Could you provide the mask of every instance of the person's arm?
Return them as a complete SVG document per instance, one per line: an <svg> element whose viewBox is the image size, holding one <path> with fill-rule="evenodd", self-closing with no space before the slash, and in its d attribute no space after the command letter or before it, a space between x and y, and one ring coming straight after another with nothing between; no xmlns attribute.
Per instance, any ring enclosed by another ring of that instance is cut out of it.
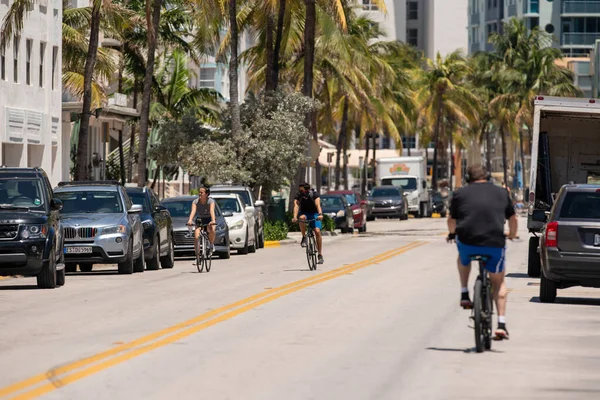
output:
<svg viewBox="0 0 600 400"><path fill-rule="evenodd" d="M210 205L209 210L210 208L211 222L212 224L216 224L215 209L215 203L214 201L210 203Z"/></svg>
<svg viewBox="0 0 600 400"><path fill-rule="evenodd" d="M450 204L447 221L448 232L449 232L447 239L449 241L455 240L457 222L456 218L458 214L457 211L458 206L457 203L457 192L451 198Z"/></svg>
<svg viewBox="0 0 600 400"><path fill-rule="evenodd" d="M322 220L323 216L322 215L322 211L320 198L319 197L315 199L315 204L317 208L319 214L318 219L321 220Z"/></svg>
<svg viewBox="0 0 600 400"><path fill-rule="evenodd" d="M296 222L298 217L299 207L299 201L294 199L293 221L292 219L292 222Z"/></svg>
<svg viewBox="0 0 600 400"><path fill-rule="evenodd" d="M447 221L448 231L450 235L455 235L456 231L456 219L452 218L451 214L450 216L449 214Z"/></svg>
<svg viewBox="0 0 600 400"><path fill-rule="evenodd" d="M508 220L509 229L509 233L508 238L511 239L517 238L518 224L518 219L516 214L513 214Z"/></svg>
<svg viewBox="0 0 600 400"><path fill-rule="evenodd" d="M188 222L188 225L192 225L193 223L193 217L196 213L196 203L194 202L193 201L191 211Z"/></svg>

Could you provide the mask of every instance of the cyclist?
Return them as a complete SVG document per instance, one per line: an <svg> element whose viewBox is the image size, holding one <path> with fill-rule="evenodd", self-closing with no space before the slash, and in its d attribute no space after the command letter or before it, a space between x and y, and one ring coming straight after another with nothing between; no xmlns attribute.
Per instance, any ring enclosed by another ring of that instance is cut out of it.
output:
<svg viewBox="0 0 600 400"><path fill-rule="evenodd" d="M208 233L210 245L210 252L214 252L214 243L216 236L216 232L215 227L216 223L215 212L215 201L209 197L210 193L210 189L204 186L199 188L199 197L193 201L191 211L187 225L194 225L194 221L197 224L208 225L206 228ZM199 240L200 230L199 226L195 230L195 246Z"/></svg>
<svg viewBox="0 0 600 400"><path fill-rule="evenodd" d="M322 254L322 237L321 230L322 226L321 221L323 218L319 195L316 191L312 189L308 183L302 183L299 187L299 192L295 199L294 204L293 222L297 222L299 213L301 221L312 220L317 220L310 222L311 226L315 233L318 252L318 264L323 264L324 260ZM307 244L306 233L306 224L302 223L300 225L302 236L301 246L305 248Z"/></svg>
<svg viewBox="0 0 600 400"><path fill-rule="evenodd" d="M467 179L468 185L455 191L452 196L447 223L449 231L448 243L456 239L459 255L457 261L461 286L461 298L460 305L467 310L473 307L467 288L471 264L471 256L484 255L489 257L485 267L489 273L498 312L498 325L495 334L497 339L508 339L509 335L507 330L505 317L507 297L507 291L504 280L505 270L505 241L504 226L507 219L509 226L509 233L508 238L511 240L517 237L518 222L516 214L506 189L494 185L489 179L489 174L484 166L477 164L469 167L467 171Z"/></svg>

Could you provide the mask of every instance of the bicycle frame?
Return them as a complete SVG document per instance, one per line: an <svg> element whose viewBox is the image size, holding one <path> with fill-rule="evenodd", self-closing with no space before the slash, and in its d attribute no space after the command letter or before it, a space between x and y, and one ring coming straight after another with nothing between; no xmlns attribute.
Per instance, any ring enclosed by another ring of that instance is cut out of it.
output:
<svg viewBox="0 0 600 400"><path fill-rule="evenodd" d="M316 270L317 266L317 259L318 251L314 231L310 223L318 220L316 218L311 220L299 220L299 223L303 223L307 225L306 228L306 234L307 242L306 251L308 264L311 271Z"/></svg>
<svg viewBox="0 0 600 400"><path fill-rule="evenodd" d="M207 272L210 272L211 264L211 255L208 249L210 242L208 235L207 228L208 224L195 224L195 226L189 225L188 228L190 232L194 237L194 248L196 261L196 265L199 273L202 273L205 267ZM195 234L195 230L200 228L200 233L198 238L196 241Z"/></svg>

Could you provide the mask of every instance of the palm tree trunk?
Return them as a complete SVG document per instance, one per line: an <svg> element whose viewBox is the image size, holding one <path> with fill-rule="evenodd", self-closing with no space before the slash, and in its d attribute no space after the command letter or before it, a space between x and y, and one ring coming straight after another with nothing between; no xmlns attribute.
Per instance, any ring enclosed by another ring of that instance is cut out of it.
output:
<svg viewBox="0 0 600 400"><path fill-rule="evenodd" d="M460 188L462 185L462 178L463 174L462 167L462 149L459 147L457 147L456 152L455 173L455 188Z"/></svg>
<svg viewBox="0 0 600 400"><path fill-rule="evenodd" d="M157 166L155 170L155 172L152 184L151 185L151 189L155 190L154 189L161 171L161 166Z"/></svg>
<svg viewBox="0 0 600 400"><path fill-rule="evenodd" d="M348 100L347 96L344 100L344 105L342 118L340 130L336 147L337 152L336 157L335 182L335 190L338 190L340 186L340 157L343 149L345 150L347 147L346 142L347 144L348 116Z"/></svg>
<svg viewBox="0 0 600 400"><path fill-rule="evenodd" d="M142 103L140 121L139 144L138 171L138 187L145 187L147 179L147 150L149 123L149 116L154 68L155 52L162 5L162 0L154 0L152 3L148 0L146 11L146 15L148 23L147 52L147 58L146 71L143 84Z"/></svg>
<svg viewBox="0 0 600 400"><path fill-rule="evenodd" d="M506 141L506 133L503 125L502 127L501 125L500 129L502 144L502 155L503 171L503 175L504 183L507 187L508 185L508 169Z"/></svg>
<svg viewBox="0 0 600 400"><path fill-rule="evenodd" d="M378 134L374 132L373 133L372 139L373 145L373 156L372 160L373 174L373 186L377 186L377 161L376 156L377 144L377 140Z"/></svg>
<svg viewBox="0 0 600 400"><path fill-rule="evenodd" d="M348 180L348 155L347 157L348 144L347 137L344 138L343 155L343 186L344 190L348 190L349 183Z"/></svg>
<svg viewBox="0 0 600 400"><path fill-rule="evenodd" d="M304 70L303 93L305 96L313 98L313 82L314 76L313 72L314 62L315 43L316 21L316 4L315 0L305 0L306 10L304 40ZM318 136L316 123L317 119L316 112L311 112L307 117L307 122L310 136L314 141L318 141ZM320 164L317 159L315 166L316 166L316 186L317 192L320 192L321 185Z"/></svg>
<svg viewBox="0 0 600 400"><path fill-rule="evenodd" d="M230 51L229 73L230 87L230 109L232 121L232 134L237 137L241 132L241 122L239 101L238 78L238 41L237 8L237 0L229 0L229 18L231 38Z"/></svg>
<svg viewBox="0 0 600 400"><path fill-rule="evenodd" d="M102 2L99 0L94 0L92 7L92 11L90 27L90 35L88 49L84 69L84 87L82 111L78 141L76 165L74 176L75 180L88 180L88 153L89 131L89 124L91 113L92 91L92 85L94 69L96 61L99 38L99 32Z"/></svg>
<svg viewBox="0 0 600 400"><path fill-rule="evenodd" d="M283 31L285 20L286 4L286 0L279 0L279 5L277 25L273 58L273 69L272 78L274 82L273 86L273 90L277 89L279 80L280 60L280 53L283 36Z"/></svg>
<svg viewBox="0 0 600 400"><path fill-rule="evenodd" d="M274 17L269 11L269 15L267 16L266 31L266 40L265 45L266 49L266 76L265 83L266 81L265 89L266 93L274 91L273 85L274 85L273 77L272 76L274 72L273 63L274 65L274 54L273 43L274 27L275 23L274 21Z"/></svg>
<svg viewBox="0 0 600 400"><path fill-rule="evenodd" d="M453 189L453 185L454 165L454 146L452 133L451 131L448 137L449 137L450 156L449 169L450 169L449 176L449 190L452 191Z"/></svg>
<svg viewBox="0 0 600 400"><path fill-rule="evenodd" d="M486 151L486 168L489 174L490 173L492 172L492 164L491 160L492 152L492 144L491 131L487 127L483 129L485 129Z"/></svg>
<svg viewBox="0 0 600 400"><path fill-rule="evenodd" d="M361 188L361 193L364 198L366 196L368 176L368 160L370 147L369 142L368 135L366 135L365 142L365 157L363 165L363 169L364 169L362 176ZM360 124L357 128L357 132L359 137L360 137L360 131L361 129Z"/></svg>
<svg viewBox="0 0 600 400"><path fill-rule="evenodd" d="M133 163L135 143L135 132L137 124L131 125L130 141L130 145L128 155L128 182L132 182L133 178ZM133 94L133 107L137 112L138 98L138 84L137 77L134 81Z"/></svg>
<svg viewBox="0 0 600 400"><path fill-rule="evenodd" d="M520 155L521 167L522 181L523 185L522 192L523 200L526 201L524 198L526 184L525 175L525 158L523 142L523 130L519 128L519 135Z"/></svg>
<svg viewBox="0 0 600 400"><path fill-rule="evenodd" d="M118 137L119 154L120 168L120 176L122 184L123 185L125 185L125 164L123 148L123 132L121 128L118 132L119 132Z"/></svg>
<svg viewBox="0 0 600 400"><path fill-rule="evenodd" d="M438 191L438 175L437 177L438 169L438 151L440 135L440 131L442 115L442 105L441 98L438 99L439 104L438 105L438 109L436 117L436 122L434 130L434 150L433 161L432 168L433 166L432 175L432 188L434 191Z"/></svg>

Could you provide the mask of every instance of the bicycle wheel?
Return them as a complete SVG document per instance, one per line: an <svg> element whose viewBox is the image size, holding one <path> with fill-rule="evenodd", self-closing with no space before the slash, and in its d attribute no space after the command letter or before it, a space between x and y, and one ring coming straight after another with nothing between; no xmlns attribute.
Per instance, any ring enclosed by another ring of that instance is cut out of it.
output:
<svg viewBox="0 0 600 400"><path fill-rule="evenodd" d="M316 243L316 239L314 235L314 233L311 237L312 246L311 247L311 252L312 260L313 270L316 270L317 268L317 259L318 251Z"/></svg>
<svg viewBox="0 0 600 400"><path fill-rule="evenodd" d="M305 236L307 237L306 250L307 260L309 268L312 271L314 269L312 253L313 253L312 246L313 248L313 243L312 232L310 232Z"/></svg>
<svg viewBox="0 0 600 400"><path fill-rule="evenodd" d="M485 318L484 319L484 346L486 350L490 350L492 341L492 326L493 306L493 302L491 285L488 279L484 293L484 302L483 300Z"/></svg>
<svg viewBox="0 0 600 400"><path fill-rule="evenodd" d="M196 248L196 262L197 268L199 273L202 273L204 267L204 263L203 251L204 250L199 247L204 245L202 244L203 238L201 234L197 241Z"/></svg>
<svg viewBox="0 0 600 400"><path fill-rule="evenodd" d="M210 243L210 242L207 236L205 236L204 240L205 246L206 244L205 257L205 264L206 272L210 272L211 267L212 255L209 249Z"/></svg>
<svg viewBox="0 0 600 400"><path fill-rule="evenodd" d="M483 284L480 278L477 278L474 289L474 299L473 303L474 317L474 324L475 338L476 350L479 354L484 351L484 322L483 309L482 298Z"/></svg>

